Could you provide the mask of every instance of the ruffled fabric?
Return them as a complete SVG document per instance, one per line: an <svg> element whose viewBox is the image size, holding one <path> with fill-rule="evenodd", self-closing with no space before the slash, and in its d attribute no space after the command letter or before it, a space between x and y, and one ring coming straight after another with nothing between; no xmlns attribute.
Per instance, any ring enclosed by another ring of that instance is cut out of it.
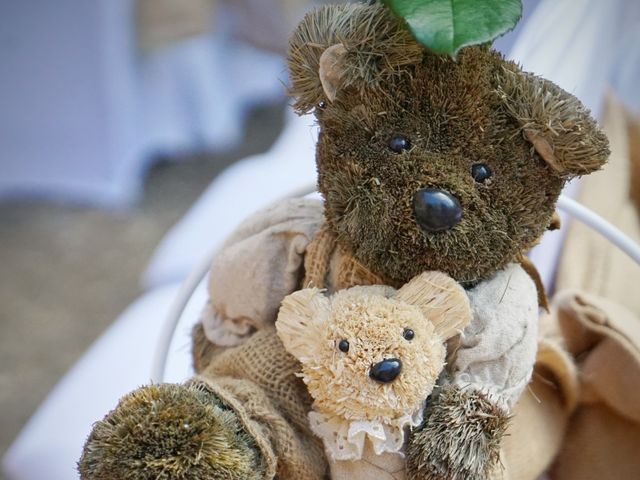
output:
<svg viewBox="0 0 640 480"><path fill-rule="evenodd" d="M308 414L312 431L322 439L327 453L332 460L361 460L366 440L368 439L376 455L380 455L386 452L401 454L405 443L406 431L408 427L415 427L421 424L423 419L423 405L416 411L385 422L360 420L350 421L342 418L313 411Z"/></svg>

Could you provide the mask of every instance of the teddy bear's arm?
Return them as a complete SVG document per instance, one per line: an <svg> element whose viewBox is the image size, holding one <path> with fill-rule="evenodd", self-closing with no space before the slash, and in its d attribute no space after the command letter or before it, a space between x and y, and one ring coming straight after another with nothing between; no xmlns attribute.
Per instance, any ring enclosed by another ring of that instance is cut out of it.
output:
<svg viewBox="0 0 640 480"><path fill-rule="evenodd" d="M459 348L453 356L448 377L425 412L425 423L412 434L407 451L408 478L422 478L432 480L445 480L463 478L470 480L488 479L499 467L500 443L509 421L510 409L517 400L530 379L536 355L538 314L537 293L534 283L519 265L512 264L468 292L474 316L471 322L461 335Z"/></svg>
<svg viewBox="0 0 640 480"><path fill-rule="evenodd" d="M316 200L295 199L279 202L253 215L242 223L219 250L212 263L208 290L209 299L200 319L208 341L220 346L231 346L240 344L254 331L274 323L279 306L284 297L298 288L303 274L303 261L306 248L317 232L323 220L321 203Z"/></svg>

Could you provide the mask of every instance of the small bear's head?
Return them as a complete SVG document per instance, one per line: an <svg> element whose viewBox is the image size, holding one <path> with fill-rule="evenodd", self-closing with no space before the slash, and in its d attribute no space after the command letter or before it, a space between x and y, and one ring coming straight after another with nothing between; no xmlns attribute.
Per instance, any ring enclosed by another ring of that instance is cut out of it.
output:
<svg viewBox="0 0 640 480"><path fill-rule="evenodd" d="M439 270L469 285L489 276L536 243L550 225L559 193L567 179L600 169L608 157L608 142L587 109L573 96L548 81L525 72L486 46L466 47L455 59L430 52L414 40L406 25L382 5L350 4L320 8L306 17L292 37L289 54L292 93L298 113L314 112L320 128L317 159L319 189L324 196L327 221L337 238L362 264L392 284L400 285L424 270Z"/></svg>
<svg viewBox="0 0 640 480"><path fill-rule="evenodd" d="M446 350L445 341L460 332L470 321L471 312L467 295L461 286L447 275L439 272L428 272L420 275L398 290L384 286L361 286L339 291L328 298L321 290L313 288L298 291L285 298L279 311L276 328L286 350L302 363L302 376L314 401L314 410L348 420L383 421L414 413L422 404L430 393L444 366Z"/></svg>

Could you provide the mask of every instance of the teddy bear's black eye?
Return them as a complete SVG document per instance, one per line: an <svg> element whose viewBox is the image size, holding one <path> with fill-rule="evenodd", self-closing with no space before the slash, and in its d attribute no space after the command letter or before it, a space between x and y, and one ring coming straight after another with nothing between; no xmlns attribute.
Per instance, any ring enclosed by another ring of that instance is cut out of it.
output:
<svg viewBox="0 0 640 480"><path fill-rule="evenodd" d="M411 329L406 328L403 333L403 337L407 340L409 341L413 339L415 336L415 332Z"/></svg>
<svg viewBox="0 0 640 480"><path fill-rule="evenodd" d="M388 145L391 150L396 153L401 153L411 148L411 143L409 139L404 136L399 134L394 134L391 138Z"/></svg>
<svg viewBox="0 0 640 480"><path fill-rule="evenodd" d="M343 339L342 341L341 339L338 345L339 350L346 353L347 351L348 353L350 345L348 341Z"/></svg>
<svg viewBox="0 0 640 480"><path fill-rule="evenodd" d="M472 176L476 182L481 183L485 182L487 180L492 176L492 172L488 165L481 163L477 164L473 164L471 172Z"/></svg>

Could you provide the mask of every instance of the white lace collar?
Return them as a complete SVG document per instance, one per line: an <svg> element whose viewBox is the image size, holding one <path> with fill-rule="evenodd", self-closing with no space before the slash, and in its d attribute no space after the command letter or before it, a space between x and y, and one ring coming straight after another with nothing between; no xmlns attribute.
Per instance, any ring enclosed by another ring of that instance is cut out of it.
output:
<svg viewBox="0 0 640 480"><path fill-rule="evenodd" d="M401 454L405 442L406 428L419 426L423 419L423 404L414 413L405 415L385 422L360 420L349 421L343 418L314 411L309 412L310 425L313 432L323 440L327 454L334 460L361 460L365 443L368 438L376 455L380 455L385 452Z"/></svg>

